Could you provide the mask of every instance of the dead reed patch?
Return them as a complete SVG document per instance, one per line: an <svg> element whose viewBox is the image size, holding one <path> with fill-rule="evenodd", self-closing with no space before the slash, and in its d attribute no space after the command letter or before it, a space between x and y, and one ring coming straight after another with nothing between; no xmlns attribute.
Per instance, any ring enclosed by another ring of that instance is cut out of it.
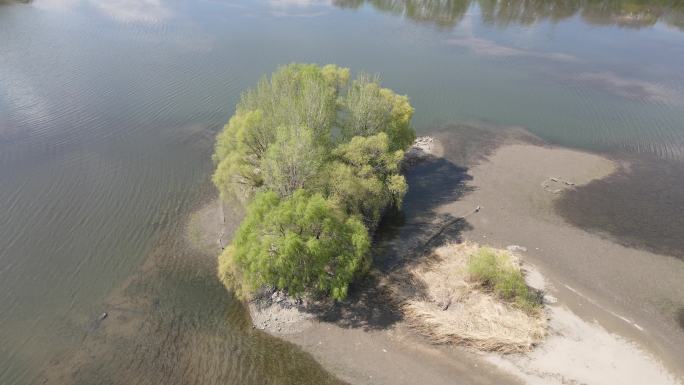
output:
<svg viewBox="0 0 684 385"><path fill-rule="evenodd" d="M473 243L446 244L436 249L428 262L408 269L394 280L395 293L402 299L402 307L408 322L436 343L455 343L473 347L485 351L496 351L508 353L528 351L546 336L546 317L542 307L532 308L519 306L514 302L506 300L481 282L473 279L469 273L469 260L484 249ZM520 269L518 259L507 251L489 249L503 259L508 264L506 268Z"/></svg>

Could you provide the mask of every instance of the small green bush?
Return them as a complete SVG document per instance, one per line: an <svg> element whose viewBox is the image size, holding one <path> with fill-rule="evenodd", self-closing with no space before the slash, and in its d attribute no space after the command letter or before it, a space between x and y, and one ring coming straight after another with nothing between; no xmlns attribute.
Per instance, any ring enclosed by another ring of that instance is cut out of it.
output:
<svg viewBox="0 0 684 385"><path fill-rule="evenodd" d="M538 309L541 304L539 297L536 292L527 286L522 273L518 267L513 264L509 255L505 253L499 253L489 248L481 248L470 257L468 264L468 272L471 279L478 282L483 286L491 290L502 299L512 302L522 309L528 311L533 311Z"/></svg>

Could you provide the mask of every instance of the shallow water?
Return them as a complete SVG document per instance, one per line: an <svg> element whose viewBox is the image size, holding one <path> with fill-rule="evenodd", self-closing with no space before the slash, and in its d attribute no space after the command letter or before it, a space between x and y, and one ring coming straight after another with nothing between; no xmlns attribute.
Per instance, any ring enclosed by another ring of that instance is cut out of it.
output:
<svg viewBox="0 0 684 385"><path fill-rule="evenodd" d="M565 194L558 202L558 211L571 223L609 237L627 246L639 248L684 260L684 162L665 161L642 157L635 159L631 158L631 164L605 179L592 182L588 185L569 194Z"/></svg>
<svg viewBox="0 0 684 385"><path fill-rule="evenodd" d="M334 63L381 75L386 85L410 96L416 110L415 123L419 132L428 132L458 121L495 127L522 126L548 142L646 160L642 170L659 169L648 181L656 214L627 227L613 227L611 221L642 197L629 181L610 185L626 192L596 217L589 203L597 193L611 196L611 189L588 190L573 203L578 224L597 217L595 226L642 247L644 230L655 222L674 226L668 231L651 231L650 244L667 244L670 255L681 251L681 191L677 190L684 150L684 6L675 1L369 1L273 0L269 1L39 0L26 3L0 1L0 176L0 384L40 383L46 377L54 383L324 383L331 380L312 360L289 345L250 331L242 309L215 281L211 259L188 250L180 240L181 224L198 202L213 194L209 182L213 136L229 117L240 93L279 65L294 61ZM104 310L112 315L100 322L98 317Z"/></svg>

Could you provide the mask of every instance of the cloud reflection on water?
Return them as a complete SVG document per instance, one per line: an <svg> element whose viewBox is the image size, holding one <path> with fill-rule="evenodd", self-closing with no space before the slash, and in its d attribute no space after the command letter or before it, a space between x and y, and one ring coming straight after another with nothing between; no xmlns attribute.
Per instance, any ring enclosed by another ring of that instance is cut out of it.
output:
<svg viewBox="0 0 684 385"><path fill-rule="evenodd" d="M540 58L558 61L571 62L579 61L579 59L572 55L558 52L544 52L519 48L502 45L490 40L474 37L455 38L447 40L447 44L468 48L476 54L480 55L498 57L512 57L514 56Z"/></svg>
<svg viewBox="0 0 684 385"><path fill-rule="evenodd" d="M270 14L276 17L302 17L306 18L322 16L329 12L331 5L330 0L269 0L268 3Z"/></svg>
<svg viewBox="0 0 684 385"><path fill-rule="evenodd" d="M594 86L605 91L624 98L643 102L667 104L678 104L682 97L680 93L659 83L642 80L623 77L609 71L603 72L587 72L581 73L574 77L574 80Z"/></svg>
<svg viewBox="0 0 684 385"><path fill-rule="evenodd" d="M91 4L113 19L128 23L133 23L154 24L159 23L171 17L173 13L159 0L90 0Z"/></svg>
<svg viewBox="0 0 684 385"><path fill-rule="evenodd" d="M98 11L116 21L124 23L157 24L165 21L173 16L173 12L160 0L39 0L32 3L37 8L52 10L67 10L80 7L91 7L98 10Z"/></svg>

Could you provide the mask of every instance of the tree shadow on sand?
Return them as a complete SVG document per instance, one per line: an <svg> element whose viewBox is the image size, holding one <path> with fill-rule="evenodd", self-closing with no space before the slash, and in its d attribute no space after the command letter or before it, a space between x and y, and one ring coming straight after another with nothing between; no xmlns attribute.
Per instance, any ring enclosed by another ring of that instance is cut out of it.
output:
<svg viewBox="0 0 684 385"><path fill-rule="evenodd" d="M432 157L410 167L406 173L409 188L401 211L386 213L374 237L373 252L373 269L368 276L351 286L348 300L335 303L326 302L313 304L307 309L321 321L334 323L340 326L373 330L386 329L404 317L392 292L384 283L387 276L423 261L430 256L429 251L436 245L446 242L461 242L461 232L469 228L467 221L449 214L437 213L436 209L443 205L458 200L471 190L466 184L471 178L467 173L467 169L443 158ZM423 292L422 287L414 287L416 294Z"/></svg>
<svg viewBox="0 0 684 385"><path fill-rule="evenodd" d="M465 219L448 214L436 212L439 207L458 200L473 189L466 184L473 178L467 173L467 168L458 165L444 158L430 158L410 168L406 174L409 190L405 198L402 211L392 213L384 218L374 240L373 256L375 268L385 274L421 261L431 246L447 241L461 241L461 232L469 227Z"/></svg>

